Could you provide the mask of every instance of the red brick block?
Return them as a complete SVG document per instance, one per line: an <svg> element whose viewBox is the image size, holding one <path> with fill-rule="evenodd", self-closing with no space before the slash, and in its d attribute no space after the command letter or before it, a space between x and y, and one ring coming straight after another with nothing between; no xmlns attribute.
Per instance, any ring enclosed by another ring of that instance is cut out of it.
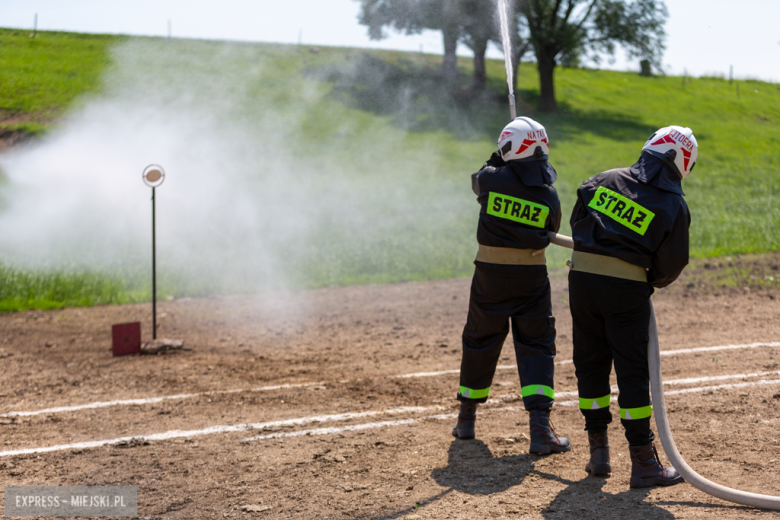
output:
<svg viewBox="0 0 780 520"><path fill-rule="evenodd" d="M117 324L112 326L112 335L113 343L112 350L114 356L119 356L136 354L140 354L141 350L141 322L132 322L130 323Z"/></svg>

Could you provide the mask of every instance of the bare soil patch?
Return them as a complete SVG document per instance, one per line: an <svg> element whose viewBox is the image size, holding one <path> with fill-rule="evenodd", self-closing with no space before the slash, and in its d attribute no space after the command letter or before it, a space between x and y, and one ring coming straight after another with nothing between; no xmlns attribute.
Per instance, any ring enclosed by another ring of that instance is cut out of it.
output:
<svg viewBox="0 0 780 520"><path fill-rule="evenodd" d="M18 146L31 142L35 138L26 132L18 130L11 130L3 128L0 128L0 152Z"/></svg>
<svg viewBox="0 0 780 520"><path fill-rule="evenodd" d="M460 334L466 318L469 279L351 287L263 295L184 299L159 304L159 337L179 337L194 351L113 358L110 351L111 324L141 320L146 340L150 337L150 304L0 315L0 421L0 452L126 437L130 440L94 447L0 457L0 481L5 485L137 485L140 518L629 518L773 518L777 514L729 504L705 495L686 484L664 489L630 490L627 446L617 419L611 431L614 475L607 479L590 477L583 471L588 454L584 423L576 407L560 405L573 397L559 397L553 416L559 433L569 436L575 448L567 454L537 456L528 454L528 416L522 409L516 370L499 369L490 403L479 410L476 441L453 440L450 432L456 407L457 373L401 378L403 374L457 370L460 362ZM685 353L662 357L665 381L708 377L704 382L667 385L670 420L682 455L703 475L731 487L779 495L780 384L766 382L780 379L780 349L761 345L756 348ZM698 274L715 272L728 279L730 260L710 261L711 269L697 266L671 287L654 295L663 350L780 341L780 301L772 284L729 285ZM571 359L571 328L565 272L552 275L554 311L557 316L559 361ZM20 416L7 414L98 402L180 395L197 395L159 401ZM556 369L556 393L577 391L573 364L559 364ZM738 260L766 278L778 256ZM143 437L176 430L192 432L159 441ZM506 343L501 365L515 364L511 343ZM198 429L234 426L234 431L199 435ZM671 391L696 388L693 392L671 395Z"/></svg>
<svg viewBox="0 0 780 520"><path fill-rule="evenodd" d="M33 123L50 124L56 120L49 115L40 112L36 113L19 113L0 109L0 152L25 144L33 142L36 136L16 127L25 123Z"/></svg>

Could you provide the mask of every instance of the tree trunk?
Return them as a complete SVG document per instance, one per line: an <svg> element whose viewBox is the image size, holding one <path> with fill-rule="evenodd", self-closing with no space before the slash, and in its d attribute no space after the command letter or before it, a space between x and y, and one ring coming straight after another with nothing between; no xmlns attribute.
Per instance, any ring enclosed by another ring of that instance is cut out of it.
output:
<svg viewBox="0 0 780 520"><path fill-rule="evenodd" d="M539 110L543 112L554 113L558 111L554 87L554 70L556 65L555 58L555 54L545 50L537 51L537 58L540 83L540 93Z"/></svg>
<svg viewBox="0 0 780 520"><path fill-rule="evenodd" d="M442 30L443 34L444 51L443 68L443 74L445 79L448 84L454 84L458 76L456 50L459 37L459 29L457 25L451 25L446 27Z"/></svg>
<svg viewBox="0 0 780 520"><path fill-rule="evenodd" d="M476 40L473 42L474 62L473 82L472 89L475 91L481 91L485 89L486 85L486 67L485 58L488 42L488 38Z"/></svg>
<svg viewBox="0 0 780 520"><path fill-rule="evenodd" d="M530 45L527 41L523 43L518 39L513 41L512 54L512 62L513 72L512 83L516 98L516 104L518 97L517 93L518 91L517 82L519 75L519 68L522 58L526 53Z"/></svg>

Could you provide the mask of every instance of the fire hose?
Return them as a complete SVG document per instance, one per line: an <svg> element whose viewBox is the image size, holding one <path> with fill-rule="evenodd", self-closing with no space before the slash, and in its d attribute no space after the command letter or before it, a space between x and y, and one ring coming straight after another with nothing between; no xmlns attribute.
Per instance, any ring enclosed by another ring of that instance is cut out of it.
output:
<svg viewBox="0 0 780 520"><path fill-rule="evenodd" d="M702 492L729 502L765 509L780 510L780 497L759 494L732 489L713 482L696 473L684 460L677 448L672 435L668 420L663 389L663 384L661 371L660 350L655 314L651 299L650 304L651 313L649 329L648 356L648 362L655 420L662 446L673 467L682 475L686 482ZM572 238L564 235L547 232L551 242L562 247L573 249L574 245Z"/></svg>

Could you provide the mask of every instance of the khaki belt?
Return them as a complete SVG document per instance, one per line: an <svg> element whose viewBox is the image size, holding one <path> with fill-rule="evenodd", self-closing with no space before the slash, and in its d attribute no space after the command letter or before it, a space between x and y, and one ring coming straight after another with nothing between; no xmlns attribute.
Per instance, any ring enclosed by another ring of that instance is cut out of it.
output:
<svg viewBox="0 0 780 520"><path fill-rule="evenodd" d="M571 261L567 262L572 270L643 282L647 282L647 276L645 268L631 264L617 258L578 251L573 251Z"/></svg>
<svg viewBox="0 0 780 520"><path fill-rule="evenodd" d="M533 249L522 249L486 246L480 244L476 259L476 261L494 264L515 265L546 265L546 260L544 250L540 250L536 256L532 256Z"/></svg>

